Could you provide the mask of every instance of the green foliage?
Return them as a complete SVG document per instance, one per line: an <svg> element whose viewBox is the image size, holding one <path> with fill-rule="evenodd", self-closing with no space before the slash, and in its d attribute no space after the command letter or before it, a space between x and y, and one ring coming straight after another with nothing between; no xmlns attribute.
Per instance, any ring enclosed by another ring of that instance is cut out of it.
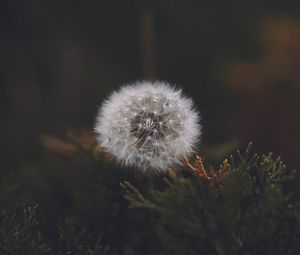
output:
<svg viewBox="0 0 300 255"><path fill-rule="evenodd" d="M105 162L102 156L94 156L92 151L76 143L73 148L78 149L72 160L51 155L47 152L44 164L38 169L27 170L25 177L16 174L14 179L3 176L3 185L0 189L9 194L9 199L2 198L0 205L10 211L20 208L24 204L38 203L41 211L39 215L40 226L38 226L54 254L83 254L89 250L95 254L104 253L109 246L108 254L154 254L158 248L156 237L153 233L153 225L145 226L145 222L152 222L148 212L141 213L133 210L128 210L128 205L120 188L120 182L127 180L133 181L142 190L146 190L153 178L144 175L137 172L120 168L113 168L114 164ZM19 187L16 192L11 192L9 188L15 186ZM99 250L99 235L104 247ZM70 226L71 220L75 223L73 227ZM67 222L60 227L67 217ZM18 199L17 203L11 203ZM156 180L160 181L159 175ZM41 176L44 178L36 178Z"/></svg>
<svg viewBox="0 0 300 255"><path fill-rule="evenodd" d="M29 206L23 210L23 216L18 213L14 212L10 214L4 211L1 216L0 237L0 254L3 255L76 255L105 255L108 249L102 246L99 238L95 240L90 233L89 233L84 229L80 230L76 227L71 219L67 219L64 226L60 228L60 233L58 242L54 245L47 244L37 229L39 224L37 220L36 209L37 211L37 205L33 206Z"/></svg>
<svg viewBox="0 0 300 255"><path fill-rule="evenodd" d="M158 248L158 243L157 238L154 234L153 225L151 225L152 218L149 212L143 211L128 210L128 202L123 198L123 194L119 184L125 180L131 180L142 190L146 191L151 186L154 179L159 182L161 177L153 178L132 170L113 167L112 163L106 164L102 158L93 158L90 152L81 148L80 153L83 160L80 171L84 171L84 175L81 180L81 185L76 188L72 195L75 208L73 212L80 221L93 233L101 232L102 239L105 244L109 246L109 254L155 254ZM150 224L145 225L145 221Z"/></svg>
<svg viewBox="0 0 300 255"><path fill-rule="evenodd" d="M0 236L0 254L3 255L37 255L50 254L50 249L46 243L42 239L40 233L36 231L36 227L38 223L35 217L37 205L32 207L27 207L23 212L23 217L19 220L16 213L9 214L3 210L1 217Z"/></svg>
<svg viewBox="0 0 300 255"><path fill-rule="evenodd" d="M65 225L60 229L59 246L59 250L58 255L62 255L66 254L71 255L102 255L106 253L107 249L102 246L100 239L94 240L93 236L89 232L88 234L86 229L79 230L75 227L72 219L68 218L65 222Z"/></svg>
<svg viewBox="0 0 300 255"><path fill-rule="evenodd" d="M68 255L93 255L114 254L134 255L171 254L240 255L299 254L300 249L299 228L300 214L299 205L295 198L286 192L287 182L294 178L294 172L288 171L280 159L274 159L272 155L249 156L249 149L242 155L239 151L235 157L229 157L227 170L211 172L207 171L208 177L200 179L200 164L192 163L183 165L182 169L168 171L168 175L146 176L131 169L113 168L114 164L108 164L90 150L84 149L78 143L79 153L73 155L75 160L66 164L66 159L60 161L47 160L48 179L53 181L43 183L43 189L56 191L53 196L40 194L41 198L36 201L40 204L40 214L36 215L36 206L26 208L24 212L11 208L21 208L21 201L34 202L35 197L29 197L32 193L37 195L39 190L29 186L26 194L26 183L18 184L19 176L2 180L1 188L8 196L7 200L3 194L0 201L7 212L2 212L0 230L0 255ZM214 150L209 151L210 164L216 165L218 155L225 154L226 149L214 156ZM9 200L18 201L9 206ZM190 171L194 167L199 167L198 171ZM24 194L21 197L20 186ZM214 174L215 178L208 178Z"/></svg>
<svg viewBox="0 0 300 255"><path fill-rule="evenodd" d="M294 172L290 173L286 170L286 167L279 158L274 160L271 154L267 155L249 157L248 149L244 155L238 152L239 160L234 160L231 156L231 168L223 177L221 185L207 184L203 183L183 169L180 175L171 174L165 178L166 188L160 191L153 189L144 195L137 189L127 182L122 183L125 193L125 197L130 203L131 207L142 208L152 211L157 217L157 233L160 237L163 249L160 254L249 254L253 255L264 254L299 254L299 233L300 213L298 204L292 202L291 196L284 192L283 184L293 178Z"/></svg>

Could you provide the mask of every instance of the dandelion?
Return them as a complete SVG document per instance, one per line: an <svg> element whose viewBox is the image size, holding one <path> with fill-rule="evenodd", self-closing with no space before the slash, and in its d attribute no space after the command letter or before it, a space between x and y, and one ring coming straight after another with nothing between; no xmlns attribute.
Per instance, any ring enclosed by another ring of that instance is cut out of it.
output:
<svg viewBox="0 0 300 255"><path fill-rule="evenodd" d="M192 100L187 98L182 95L181 90L176 90L166 83L162 82L139 82L134 84L122 87L118 92L114 92L103 104L98 113L95 129L99 143L106 151L114 156L118 162L124 165L138 168L146 172L153 171L167 171L169 166L180 163L181 158L190 155L201 133L201 128L199 122L199 116L193 109L193 104Z"/></svg>

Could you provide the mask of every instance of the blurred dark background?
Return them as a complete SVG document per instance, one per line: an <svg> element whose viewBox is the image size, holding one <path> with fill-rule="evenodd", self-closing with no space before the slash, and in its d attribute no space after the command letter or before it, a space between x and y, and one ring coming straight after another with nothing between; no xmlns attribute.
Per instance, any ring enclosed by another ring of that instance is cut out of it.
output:
<svg viewBox="0 0 300 255"><path fill-rule="evenodd" d="M1 29L1 142L3 166L11 168L34 163L39 157L40 149L39 136L44 133L63 135L68 128L92 127L98 107L106 96L122 84L142 79L156 79L168 81L183 88L185 93L193 98L202 114L203 136L202 143L208 146L235 140L241 145L253 140L257 150L264 152L272 151L281 155L291 167L299 167L300 87L300 35L299 8L295 1L192 1L156 1L152 0L106 1L46 1L30 0L24 1L9 0L1 2L0 11Z"/></svg>
<svg viewBox="0 0 300 255"><path fill-rule="evenodd" d="M142 79L157 79L167 81L182 87L187 95L193 97L202 115L203 134L202 143L208 146L233 141L243 144L253 141L257 151L279 153L291 167L299 167L300 88L300 10L298 1L271 1L253 0L245 1L231 0L227 1L193 0L186 1L172 0L115 0L109 1L93 0L81 1L54 0L50 1L28 0L2 0L0 4L0 38L1 88L0 93L1 111L1 164L3 168L15 168L35 162L41 150L38 137L44 133L63 135L68 128L93 127L97 108L108 94L122 84Z"/></svg>

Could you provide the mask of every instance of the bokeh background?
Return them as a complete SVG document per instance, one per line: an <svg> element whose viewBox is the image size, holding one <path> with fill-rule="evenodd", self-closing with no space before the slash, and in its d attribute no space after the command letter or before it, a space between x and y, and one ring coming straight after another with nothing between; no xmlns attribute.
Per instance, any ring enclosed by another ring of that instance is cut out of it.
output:
<svg viewBox="0 0 300 255"><path fill-rule="evenodd" d="M33 163L39 156L40 150L39 135L45 133L64 134L68 128L93 127L97 108L106 96L122 84L145 79L157 79L167 81L182 87L187 95L192 97L202 114L203 133L202 144L211 145L234 141L243 144L253 141L257 150L264 152L272 151L281 155L291 167L299 167L300 117L300 26L299 19L300 7L297 1L232 0L228 1L134 0L117 0L107 1L95 0L79 1L55 0L49 1L27 0L3 0L0 4L1 43L0 47L1 79L0 104L1 120L0 133L2 166L14 168L26 163Z"/></svg>
<svg viewBox="0 0 300 255"><path fill-rule="evenodd" d="M271 151L276 155L281 155L290 169L300 167L300 9L299 1L259 0L185 0L84 0L53 0L49 1L31 0L1 0L0 5L0 106L1 176L7 176L13 171L21 173L22 181L33 188L32 196L51 203L55 193L65 204L64 186L70 176L65 177L62 168L49 167L48 150L40 139L46 134L62 138L71 129L92 129L98 107L109 94L123 84L146 79L167 81L182 88L185 94L193 98L202 116L203 133L201 146L212 149L219 145L226 144L242 147L253 140L255 151L267 153ZM52 191L60 187L60 191Z"/></svg>

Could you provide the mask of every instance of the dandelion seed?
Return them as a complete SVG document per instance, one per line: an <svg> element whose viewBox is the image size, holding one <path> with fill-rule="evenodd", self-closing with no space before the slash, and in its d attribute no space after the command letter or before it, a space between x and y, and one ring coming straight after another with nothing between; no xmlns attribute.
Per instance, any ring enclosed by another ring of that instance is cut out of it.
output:
<svg viewBox="0 0 300 255"><path fill-rule="evenodd" d="M201 127L199 123L199 116L193 109L193 104L192 100L182 96L181 90L177 90L162 82L140 82L121 88L118 92L114 92L103 104L98 113L95 129L99 143L104 149L115 157L117 161L127 166L135 167L147 172L155 170L160 171L167 171L168 167L171 165L180 163L180 158L188 156L192 152L195 145L199 138L201 131Z"/></svg>

